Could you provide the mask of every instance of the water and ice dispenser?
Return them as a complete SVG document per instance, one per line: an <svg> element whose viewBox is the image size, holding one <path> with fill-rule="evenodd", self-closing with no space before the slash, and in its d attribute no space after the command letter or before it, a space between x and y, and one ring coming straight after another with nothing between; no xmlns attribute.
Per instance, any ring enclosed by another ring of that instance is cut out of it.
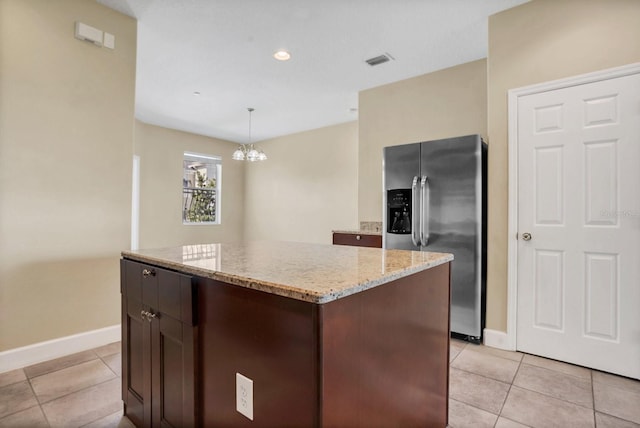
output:
<svg viewBox="0 0 640 428"><path fill-rule="evenodd" d="M411 188L407 189L395 189L387 190L387 232L395 234L411 234Z"/></svg>

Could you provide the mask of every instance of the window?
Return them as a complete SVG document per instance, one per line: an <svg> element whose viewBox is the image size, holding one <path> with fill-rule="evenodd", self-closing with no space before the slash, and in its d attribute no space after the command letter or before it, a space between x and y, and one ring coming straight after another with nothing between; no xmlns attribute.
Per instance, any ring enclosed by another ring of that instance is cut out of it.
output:
<svg viewBox="0 0 640 428"><path fill-rule="evenodd" d="M221 172L222 166L220 157L185 152L183 163L183 224L220 224L220 206Z"/></svg>

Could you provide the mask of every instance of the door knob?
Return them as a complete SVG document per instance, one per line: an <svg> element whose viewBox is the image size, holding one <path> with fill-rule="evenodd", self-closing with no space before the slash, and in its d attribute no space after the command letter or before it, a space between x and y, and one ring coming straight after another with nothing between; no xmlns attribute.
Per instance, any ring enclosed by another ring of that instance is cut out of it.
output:
<svg viewBox="0 0 640 428"><path fill-rule="evenodd" d="M532 237L532 235L530 233L526 232L522 234L522 239L525 241L530 241Z"/></svg>

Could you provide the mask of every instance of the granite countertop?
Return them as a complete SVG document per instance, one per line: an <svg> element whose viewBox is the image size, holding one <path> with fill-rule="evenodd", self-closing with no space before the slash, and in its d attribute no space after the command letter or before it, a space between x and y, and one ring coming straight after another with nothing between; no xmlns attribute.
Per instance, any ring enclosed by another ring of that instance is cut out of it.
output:
<svg viewBox="0 0 640 428"><path fill-rule="evenodd" d="M359 235L372 235L381 236L383 232L379 231L373 231L353 230L332 230L332 233L354 234Z"/></svg>
<svg viewBox="0 0 640 428"><path fill-rule="evenodd" d="M274 294L315 303L326 303L453 260L453 254L424 252L290 242L255 242L190 245L171 248L128 251L122 251L122 257L129 259L266 292Z"/></svg>

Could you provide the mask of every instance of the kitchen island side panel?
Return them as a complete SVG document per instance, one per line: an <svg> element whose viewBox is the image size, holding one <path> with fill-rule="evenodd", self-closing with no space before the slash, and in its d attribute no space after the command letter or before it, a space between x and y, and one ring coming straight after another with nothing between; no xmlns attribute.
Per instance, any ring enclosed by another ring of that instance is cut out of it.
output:
<svg viewBox="0 0 640 428"><path fill-rule="evenodd" d="M446 427L448 417L450 262L362 292L320 306L322 393L322 427L387 427L391 426L414 427Z"/></svg>
<svg viewBox="0 0 640 428"><path fill-rule="evenodd" d="M317 305L233 285L210 279L198 278L199 340L199 394L202 426L239 427L247 426L262 427L318 427L318 336ZM236 372L253 381L254 420L250 420L236 411Z"/></svg>

